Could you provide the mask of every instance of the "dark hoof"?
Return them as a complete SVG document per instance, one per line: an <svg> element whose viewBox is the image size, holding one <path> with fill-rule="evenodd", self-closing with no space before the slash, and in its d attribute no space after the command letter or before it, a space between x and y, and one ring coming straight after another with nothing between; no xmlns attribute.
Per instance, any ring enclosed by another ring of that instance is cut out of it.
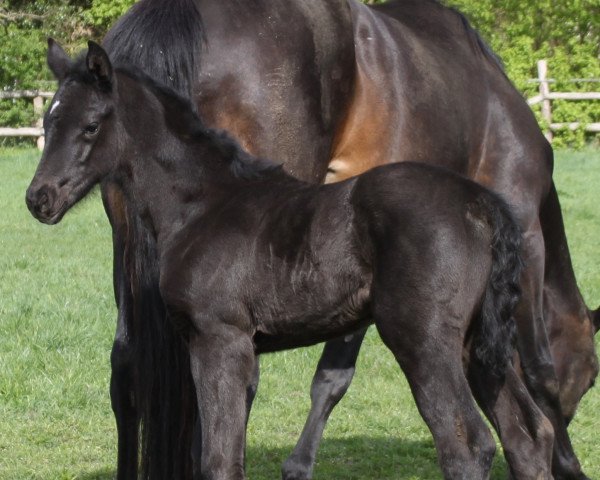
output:
<svg viewBox="0 0 600 480"><path fill-rule="evenodd" d="M305 466L290 458L288 458L284 463L282 467L282 480L312 480L312 472L309 468L308 471Z"/></svg>
<svg viewBox="0 0 600 480"><path fill-rule="evenodd" d="M583 473L583 472L580 471L576 473L571 473L559 475L554 475L554 480L591 480L588 476Z"/></svg>

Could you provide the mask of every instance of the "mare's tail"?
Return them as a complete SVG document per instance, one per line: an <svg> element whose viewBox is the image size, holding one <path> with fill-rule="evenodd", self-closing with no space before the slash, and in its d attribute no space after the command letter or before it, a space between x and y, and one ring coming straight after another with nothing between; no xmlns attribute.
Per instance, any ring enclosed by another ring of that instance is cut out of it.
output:
<svg viewBox="0 0 600 480"><path fill-rule="evenodd" d="M141 479L147 480L178 479L190 479L193 470L191 453L192 437L197 415L196 398L185 339L168 317L159 290L159 267L155 241L143 225L139 217L130 218L131 230L127 240L128 264L133 300L132 336L135 374L135 399L140 423Z"/></svg>
<svg viewBox="0 0 600 480"><path fill-rule="evenodd" d="M474 327L473 343L475 356L490 372L499 377L503 377L512 356L516 328L513 312L520 297L520 277L523 265L520 253L522 234L508 207L498 196L490 192L481 199L494 235L491 242L492 266L480 312L479 323Z"/></svg>
<svg viewBox="0 0 600 480"><path fill-rule="evenodd" d="M102 42L114 65L122 64L138 68L152 78L175 90L185 97L192 97L197 76L204 36L202 18L194 0L141 0L133 5L124 16L119 19L106 35Z"/></svg>
<svg viewBox="0 0 600 480"><path fill-rule="evenodd" d="M141 478L145 480L186 479L192 476L191 453L192 433L197 415L197 406L185 341L168 318L158 288L158 260L154 240L135 214L128 212L131 230L126 241L129 258L127 266L133 297L132 318L127 320L133 325L134 362L137 379L133 387L140 422ZM103 43L113 63L137 67L156 80L172 88L185 97L191 97L197 77L204 35L201 16L195 0L141 0L133 5L129 11L113 26L104 39Z"/></svg>

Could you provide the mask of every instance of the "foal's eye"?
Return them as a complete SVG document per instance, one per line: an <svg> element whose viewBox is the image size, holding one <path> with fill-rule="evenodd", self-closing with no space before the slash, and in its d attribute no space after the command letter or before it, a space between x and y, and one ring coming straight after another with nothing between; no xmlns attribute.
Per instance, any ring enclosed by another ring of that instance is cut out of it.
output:
<svg viewBox="0 0 600 480"><path fill-rule="evenodd" d="M88 135L95 135L98 131L99 127L98 123L95 122L88 125L84 128L84 133Z"/></svg>

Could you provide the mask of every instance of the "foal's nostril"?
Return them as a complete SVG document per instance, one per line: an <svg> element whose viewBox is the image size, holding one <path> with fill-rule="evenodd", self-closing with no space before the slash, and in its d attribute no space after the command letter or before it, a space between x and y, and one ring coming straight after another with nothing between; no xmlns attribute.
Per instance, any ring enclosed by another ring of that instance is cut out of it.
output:
<svg viewBox="0 0 600 480"><path fill-rule="evenodd" d="M38 189L29 188L26 193L26 203L30 211L36 216L39 214L44 214L48 212L51 207L51 203L50 194L47 187L42 187Z"/></svg>

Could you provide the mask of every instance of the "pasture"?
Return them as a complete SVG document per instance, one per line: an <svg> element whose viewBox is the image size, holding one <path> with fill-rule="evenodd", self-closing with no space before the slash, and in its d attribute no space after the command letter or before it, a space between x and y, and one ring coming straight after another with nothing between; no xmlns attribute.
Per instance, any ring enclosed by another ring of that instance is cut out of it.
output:
<svg viewBox="0 0 600 480"><path fill-rule="evenodd" d="M24 194L40 155L36 150L0 150L0 204L2 208L0 239L0 479L107 480L114 476L116 453L116 432L108 394L110 349L116 320L112 288L110 230L97 194L77 208L58 226L50 227L35 222L25 207ZM352 387L330 418L315 470L315 479L429 480L440 477L431 438L417 412L406 383L394 359L371 328L363 347ZM322 347L318 346L261 357L261 383L248 428L248 476L254 480L278 479L280 464L295 444L309 407L308 389ZM572 256L582 293L592 308L600 302L600 214L598 188L600 181L600 150L576 152L560 151L556 156L555 178L562 203ZM597 443L600 438L600 389L595 388L586 395L570 430L575 449L588 476L600 479ZM501 454L496 456L492 479L505 479L506 472Z"/></svg>

